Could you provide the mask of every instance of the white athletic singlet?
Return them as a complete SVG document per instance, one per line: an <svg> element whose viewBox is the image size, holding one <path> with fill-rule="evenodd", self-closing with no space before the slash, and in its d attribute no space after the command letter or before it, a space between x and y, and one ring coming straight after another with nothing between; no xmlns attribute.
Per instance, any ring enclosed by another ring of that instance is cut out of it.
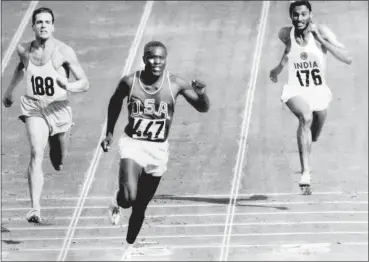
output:
<svg viewBox="0 0 369 262"><path fill-rule="evenodd" d="M325 84L326 55L321 49L319 49L312 33L309 33L308 38L307 44L305 46L301 46L296 42L295 35L295 30L296 29L292 28L290 33L291 43L291 47L290 51L288 55L289 70L288 85L298 87L317 87Z"/></svg>
<svg viewBox="0 0 369 262"><path fill-rule="evenodd" d="M31 59L29 59L28 65L26 70L27 74L27 79L26 92L27 96L31 97L38 100L45 102L48 104L55 101L61 101L67 99L67 91L59 86L56 81L57 77L64 77L59 73L57 72L52 63L51 57L45 64L41 66L37 66L32 63Z"/></svg>

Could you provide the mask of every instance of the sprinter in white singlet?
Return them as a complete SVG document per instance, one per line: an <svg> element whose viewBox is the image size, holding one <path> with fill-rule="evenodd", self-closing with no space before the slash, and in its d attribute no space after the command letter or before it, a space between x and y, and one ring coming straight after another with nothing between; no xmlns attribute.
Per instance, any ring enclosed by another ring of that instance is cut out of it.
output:
<svg viewBox="0 0 369 262"><path fill-rule="evenodd" d="M300 186L309 186L311 170L309 160L312 142L316 142L321 132L327 114L327 110L332 99L332 94L326 82L325 76L326 68L326 55L329 52L340 61L351 65L351 60L345 48L337 39L334 33L326 26L314 24L312 21L311 5L309 1L293 1L290 5L289 12L293 27L283 27L279 32L279 38L285 45L285 51L279 64L270 73L270 79L276 83L279 75L288 61L288 83L283 87L281 99L298 119L299 123L297 133L297 137L301 167L301 177L299 183Z"/></svg>
<svg viewBox="0 0 369 262"><path fill-rule="evenodd" d="M35 10L32 17L32 27L35 34L35 40L17 45L17 50L20 60L15 70L9 86L4 95L3 100L5 107L10 107L13 103L13 92L26 74L26 88L25 93L21 98L21 108L22 114L19 118L25 123L31 149L31 157L28 172L29 187L32 207L25 218L30 222L41 222L40 207L40 198L44 180L42 166L45 147L49 141L50 147L50 159L55 170L61 170L67 150L67 144L72 123L72 111L67 98L67 92L85 92L89 87L89 83L73 49L52 36L54 29L54 13L48 8L42 7ZM72 82L67 81L71 71L76 81Z"/></svg>

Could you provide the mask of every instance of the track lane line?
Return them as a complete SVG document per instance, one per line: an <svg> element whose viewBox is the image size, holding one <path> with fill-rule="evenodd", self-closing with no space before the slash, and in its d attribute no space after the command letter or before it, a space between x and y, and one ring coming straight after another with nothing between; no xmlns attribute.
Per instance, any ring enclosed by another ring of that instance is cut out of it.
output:
<svg viewBox="0 0 369 262"><path fill-rule="evenodd" d="M184 194L186 195L170 196L166 196L167 200L173 199L174 200L179 197L183 200L186 200L186 198L198 197L205 198L225 198L223 197L229 198L229 194ZM300 193L274 193L261 192L257 193L247 193L238 194L238 197L250 197L263 195L264 196L282 197L287 196L300 196ZM334 191L328 192L314 192L313 196L318 195L362 195L369 193L364 191L354 192ZM74 201L79 199L78 197L60 196L53 196L49 197L42 197L41 200L69 200ZM112 196L92 196L90 197L86 197L86 200L110 200ZM26 201L30 200L27 198L20 198L14 199L9 200L5 199L2 199L2 203L12 202L13 201L19 202ZM159 199L157 196L153 199Z"/></svg>
<svg viewBox="0 0 369 262"><path fill-rule="evenodd" d="M5 53L2 62L2 76L9 62L11 57L14 52L19 41L25 29L34 10L38 3L38 1L31 1L29 6L23 18L8 47L8 48Z"/></svg>
<svg viewBox="0 0 369 262"><path fill-rule="evenodd" d="M277 247L285 247L285 245L303 245L310 244L308 245L321 244L329 244L338 246L336 242L334 243L330 243L302 242L304 243L289 244L291 243L285 244L230 244L230 247L235 248L248 248L246 247L255 248L261 248L266 247L264 248ZM145 248L154 249L170 248L173 249L199 249L214 248L218 248L222 246L219 244L210 245L160 245L147 247ZM85 251L116 250L121 250L121 247L108 247L86 246L88 247L80 248L76 247L74 248L70 248L71 251ZM49 252L56 251L60 250L56 248L51 248L39 249L27 248L23 249L19 248L18 252ZM344 245L351 246L367 246L369 242L343 242L338 245L340 246ZM311 235L310 232L296 232L301 235L303 234L307 234ZM152 246L152 242L147 242L148 246L150 243ZM335 233L341 233L340 231ZM143 244L147 244L144 241Z"/></svg>
<svg viewBox="0 0 369 262"><path fill-rule="evenodd" d="M102 150L100 144L105 135L106 126L107 122L107 118L105 118L104 123L102 127L101 135L98 141L93 158L87 173L78 202L66 235L65 240L61 249L58 257L58 261L64 261L66 258L76 228L78 223L78 220L80 216L90 188L92 184L94 176L102 154ZM130 71L139 46L142 38L145 27L153 6L153 1L147 1L144 10L142 17L141 17L135 37L129 51L129 54L124 67L121 77L128 74Z"/></svg>

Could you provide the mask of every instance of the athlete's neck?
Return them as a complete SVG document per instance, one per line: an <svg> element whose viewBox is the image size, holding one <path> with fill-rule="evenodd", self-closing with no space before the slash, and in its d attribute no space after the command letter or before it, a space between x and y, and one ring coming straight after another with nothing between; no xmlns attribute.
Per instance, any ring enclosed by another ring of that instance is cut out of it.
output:
<svg viewBox="0 0 369 262"><path fill-rule="evenodd" d="M302 39L307 39L307 37L309 32L308 27L310 26L306 26L305 28L301 30L296 28L294 29L295 31L295 36Z"/></svg>
<svg viewBox="0 0 369 262"><path fill-rule="evenodd" d="M50 37L46 39L44 39L36 37L34 42L33 45L34 47L38 49L39 48L45 49L46 48L52 46L54 41L53 42L53 37Z"/></svg>
<svg viewBox="0 0 369 262"><path fill-rule="evenodd" d="M159 75L154 75L150 72L146 70L143 70L141 76L141 82L146 85L152 85L158 82L162 78L163 74Z"/></svg>

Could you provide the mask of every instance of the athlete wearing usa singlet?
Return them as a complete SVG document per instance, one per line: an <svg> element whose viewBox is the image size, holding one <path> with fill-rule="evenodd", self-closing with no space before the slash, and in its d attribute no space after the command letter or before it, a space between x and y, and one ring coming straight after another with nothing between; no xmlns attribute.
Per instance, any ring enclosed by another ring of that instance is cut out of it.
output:
<svg viewBox="0 0 369 262"><path fill-rule="evenodd" d="M291 44L290 51L287 56L288 58L288 69L289 73L288 78L288 82L283 88L281 99L283 102L287 102L291 98L295 96L300 96L309 104L311 111L319 111L327 108L332 99L332 94L326 83L325 77L326 65L326 54L317 44L311 32L309 32L307 43L306 45L302 46L297 43L295 37L295 29L291 27L290 34Z"/></svg>
<svg viewBox="0 0 369 262"><path fill-rule="evenodd" d="M127 102L128 112L128 122L123 135L119 141L119 149L121 158L129 158L134 160L144 167L146 173L151 173L155 176L161 176L167 170L168 154L169 156L167 139L172 121L173 117L175 101L172 91L169 77L170 73L165 70L160 86L156 91L152 92L145 90L145 86L140 79L141 71L134 72L133 81Z"/></svg>
<svg viewBox="0 0 369 262"><path fill-rule="evenodd" d="M21 97L21 106L22 114L19 118L24 122L26 117L34 116L44 118L49 127L51 136L58 133L62 133L68 131L72 123L72 112L69 101L67 99L67 91L59 86L56 81L57 77L63 76L66 77L65 69L62 67L59 72L54 68L52 57L57 52L58 46L56 46L49 59L45 64L38 66L33 63L30 57L28 57L28 62L26 68L26 94Z"/></svg>

